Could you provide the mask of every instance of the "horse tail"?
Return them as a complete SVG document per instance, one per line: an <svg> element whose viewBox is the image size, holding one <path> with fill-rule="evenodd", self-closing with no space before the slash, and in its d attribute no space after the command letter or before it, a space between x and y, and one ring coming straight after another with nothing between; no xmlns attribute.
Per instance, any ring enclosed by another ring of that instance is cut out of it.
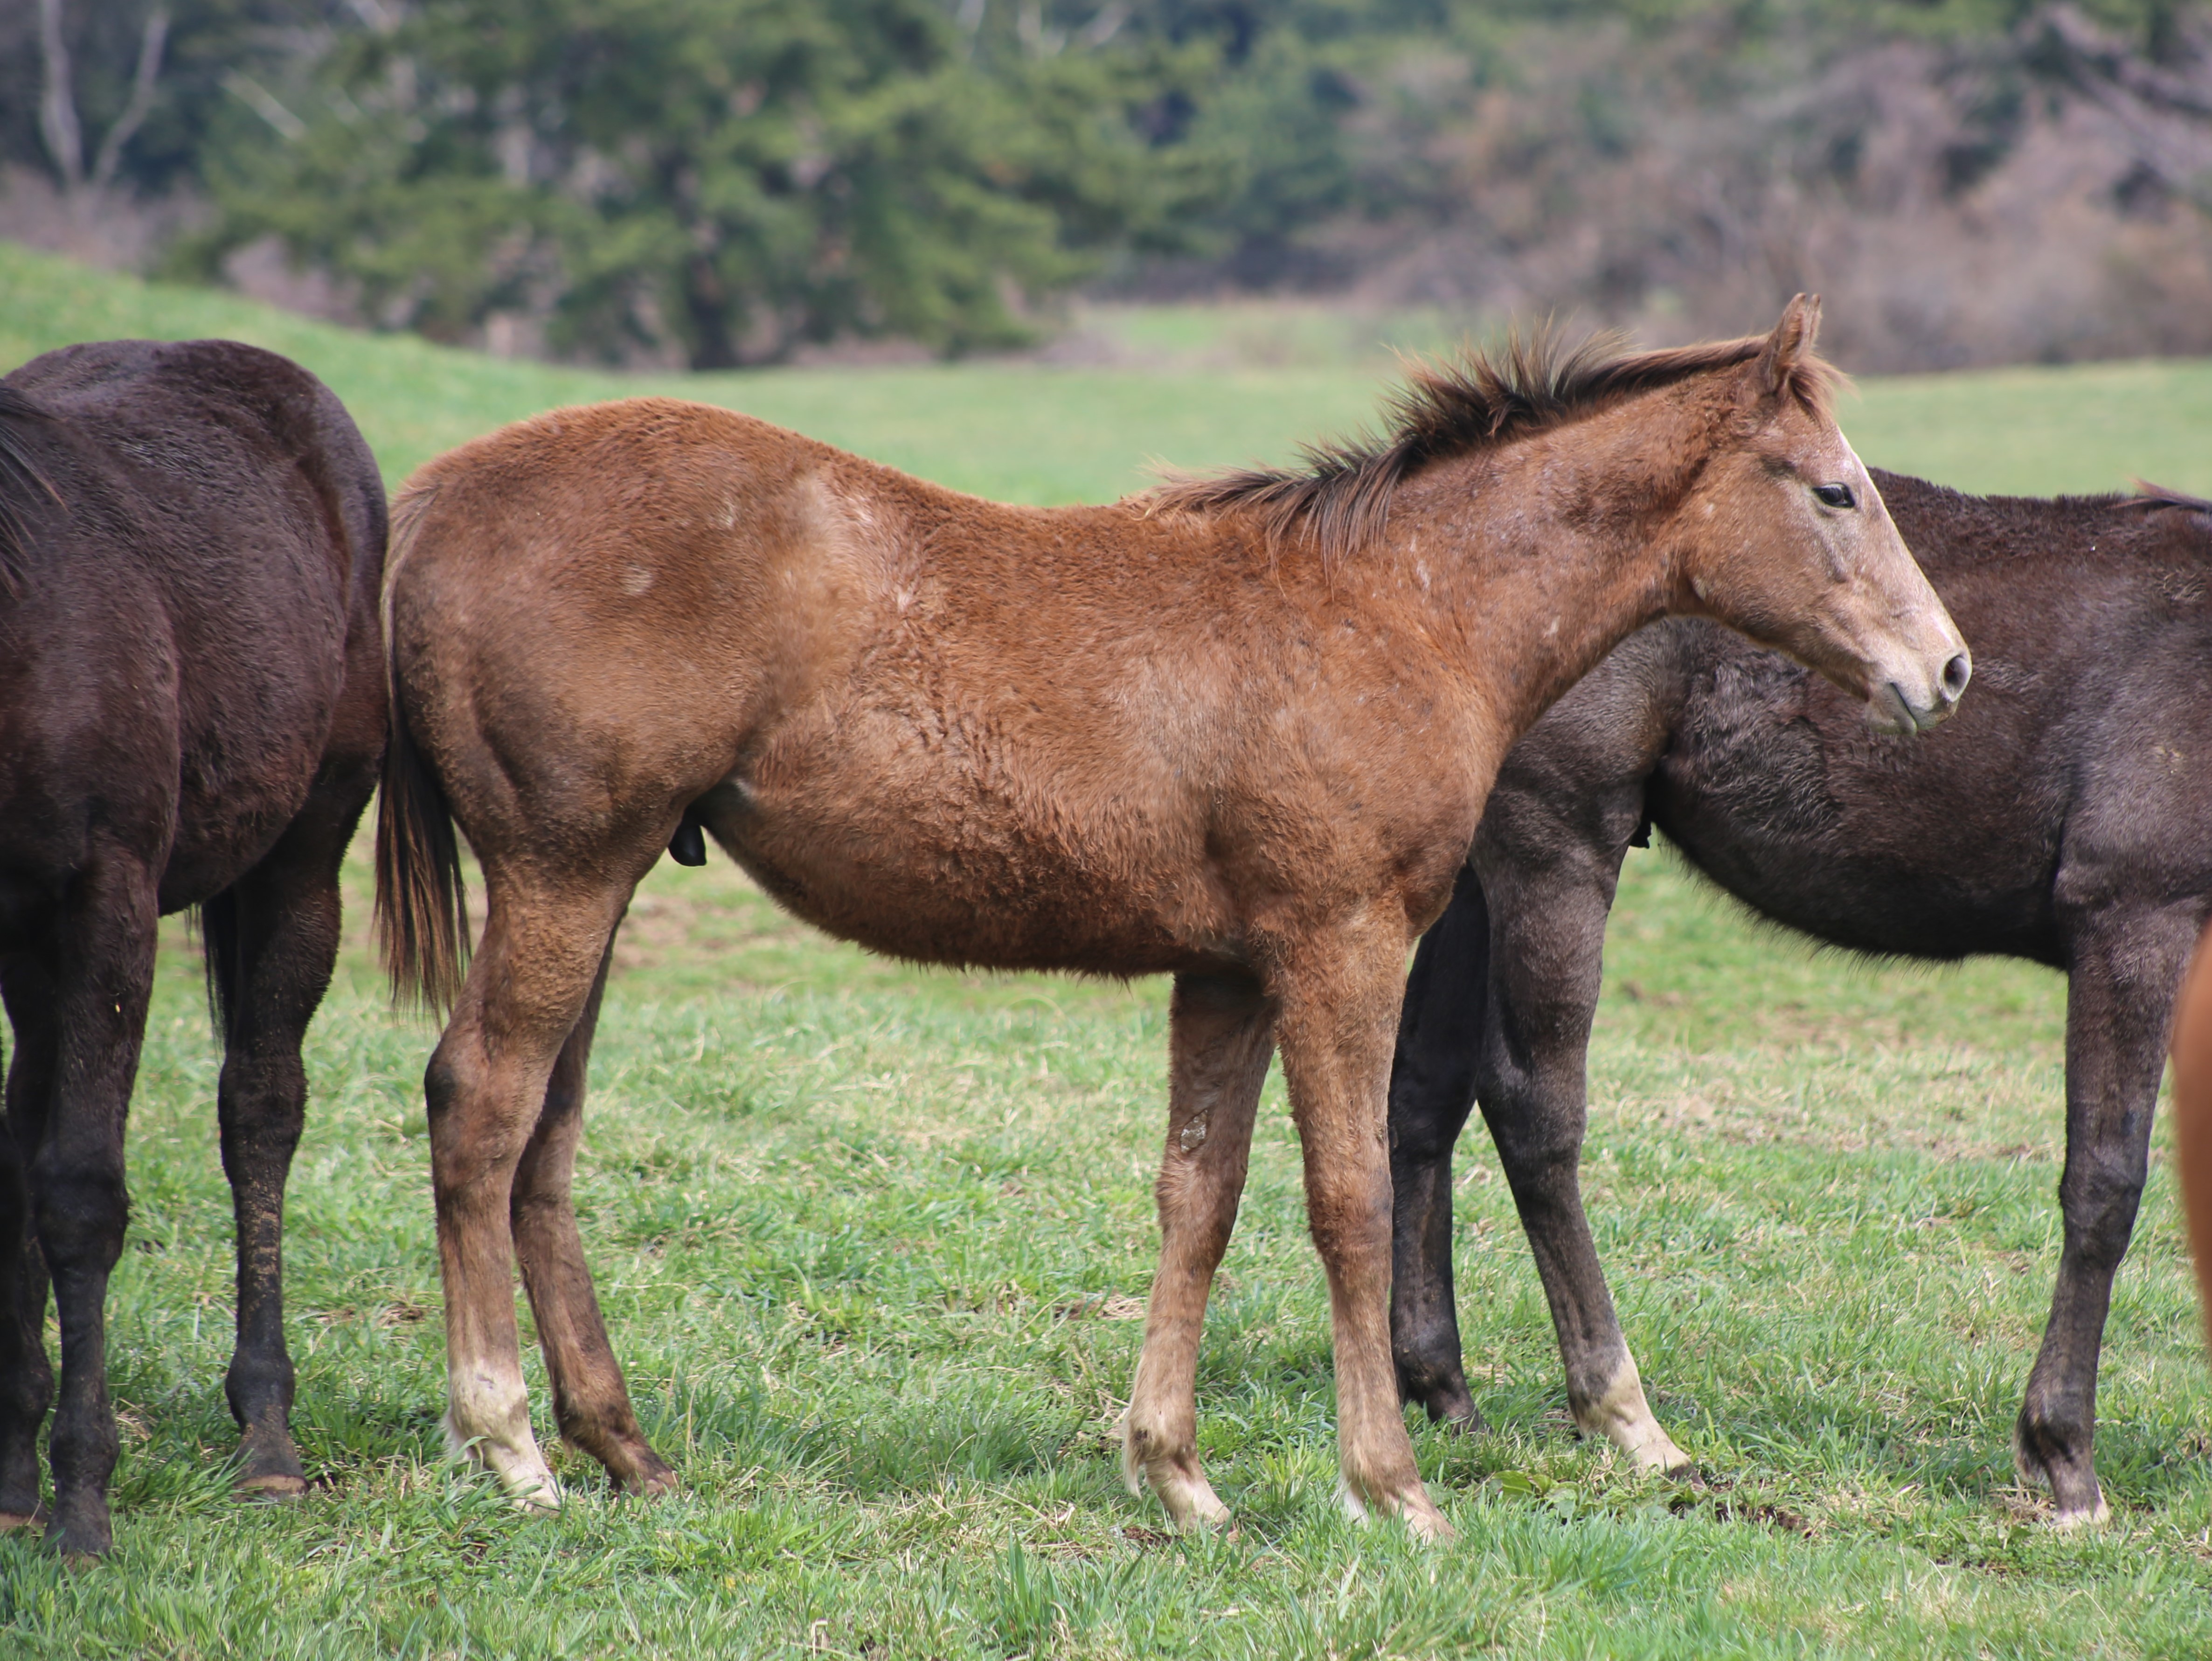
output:
<svg viewBox="0 0 2212 1661"><path fill-rule="evenodd" d="M234 1017L241 1005L244 991L243 960L240 947L239 908L235 889L227 889L195 908L195 917L203 947L208 1007L214 1036L218 1044L228 1045Z"/></svg>
<svg viewBox="0 0 2212 1661"><path fill-rule="evenodd" d="M2212 1340L2212 929L2199 940L2175 1005L2170 1043L2172 1063L2172 1113L2176 1134L2179 1185L2209 1337Z"/></svg>
<svg viewBox="0 0 2212 1661"><path fill-rule="evenodd" d="M389 713L375 849L375 916L381 955L396 1002L439 1012L449 1010L459 995L468 953L465 880L449 800L440 779L411 737L392 624L392 593L434 497L435 485L404 487L393 506L381 605Z"/></svg>
<svg viewBox="0 0 2212 1661"><path fill-rule="evenodd" d="M20 428L29 422L52 423L55 417L46 408L18 390L0 382L0 598L17 598L24 582L35 497L45 496L55 506L63 506L63 498L39 465L33 448L25 443Z"/></svg>

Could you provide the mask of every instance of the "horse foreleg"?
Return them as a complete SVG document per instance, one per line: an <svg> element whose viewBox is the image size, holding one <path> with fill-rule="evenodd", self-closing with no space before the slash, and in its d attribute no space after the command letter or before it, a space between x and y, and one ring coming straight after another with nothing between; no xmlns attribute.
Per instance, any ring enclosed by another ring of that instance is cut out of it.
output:
<svg viewBox="0 0 2212 1661"><path fill-rule="evenodd" d="M515 1314L511 1206L516 1169L542 1116L552 1068L588 1001L623 899L606 893L546 891L487 871L489 910L485 933L453 1018L426 1070L433 1177L448 1345L447 1445L457 1454L466 1451L494 1471L517 1501L539 1509L557 1508L559 1490L532 1435Z"/></svg>
<svg viewBox="0 0 2212 1661"><path fill-rule="evenodd" d="M9 963L0 984L15 1042L6 1079L5 1126L0 1132L0 1531L46 1524L37 1437L52 1402L54 1377L43 1339L49 1288L45 1259L37 1242L30 1188L32 1164L44 1140L58 1056L59 1035L47 966L26 954Z"/></svg>
<svg viewBox="0 0 2212 1661"><path fill-rule="evenodd" d="M1202 1473L1195 1446L1195 1368L1204 1315L1214 1274L1231 1238L1245 1178L1257 1103L1272 1051L1271 1007L1257 985L1249 981L1186 976L1177 977L1171 1007L1170 1118L1157 1197L1163 1238L1161 1257L1150 1298L1145 1339L1123 1428L1123 1474L1133 1493L1148 1482L1179 1526L1224 1522L1228 1514Z"/></svg>
<svg viewBox="0 0 2212 1661"><path fill-rule="evenodd" d="M1395 931L1376 928L1327 952L1308 949L1292 957L1278 978L1279 1042L1303 1149L1310 1226L1327 1271L1332 1307L1342 1475L1346 1502L1357 1513L1371 1506L1400 1515L1423 1537L1443 1538L1454 1532L1422 1488L1399 1401L1389 1341L1392 1197L1387 1143L1387 1094L1391 1043L1399 1013L1404 941Z"/></svg>
<svg viewBox="0 0 2212 1661"><path fill-rule="evenodd" d="M2049 1323L2027 1385L2014 1436L2016 1463L2024 1479L2048 1483L2061 1527L2103 1520L2108 1510L2094 1468L2093 1445L2100 1352L2113 1279L2130 1242L2146 1175L2148 1143L2172 1005L2199 920L2194 906L2150 911L2112 907L2077 928L2070 943L2067 1043L2067 1152L2059 1188L2064 1240Z"/></svg>
<svg viewBox="0 0 2212 1661"><path fill-rule="evenodd" d="M1431 1419L1479 1432L1485 1427L1467 1385L1456 1314L1452 1263L1452 1151L1474 1106L1489 947L1489 920L1479 879L1463 867L1449 907L1420 941L1406 987L1389 1092L1389 1143L1394 1207L1391 1323L1394 1363L1401 1401L1422 1404Z"/></svg>
<svg viewBox="0 0 2212 1661"><path fill-rule="evenodd" d="M677 1486L676 1474L649 1446L636 1420L623 1372L609 1341L578 1232L572 1200L573 1171L580 1134L589 1054L611 955L611 939L584 1008L554 1065L538 1122L515 1171L509 1211L514 1243L547 1366L557 1422L565 1440L599 1460L620 1489L653 1494Z"/></svg>
<svg viewBox="0 0 2212 1661"><path fill-rule="evenodd" d="M103 1555L112 1543L106 1489L118 1455L118 1437L105 1378L105 1297L125 1229L125 1123L143 1035L153 971L157 920L155 878L129 860L102 854L76 879L61 923L52 989L60 1043L46 1133L30 1168L38 1241L51 1273L61 1336L61 1381L48 1450L55 1488L48 1544L69 1555Z"/></svg>

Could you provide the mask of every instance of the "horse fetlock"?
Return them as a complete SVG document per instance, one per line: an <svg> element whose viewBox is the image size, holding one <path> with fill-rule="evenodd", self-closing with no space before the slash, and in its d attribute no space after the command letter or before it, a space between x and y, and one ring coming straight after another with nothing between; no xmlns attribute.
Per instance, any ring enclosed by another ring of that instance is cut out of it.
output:
<svg viewBox="0 0 2212 1661"><path fill-rule="evenodd" d="M1231 1522L1231 1513L1212 1488L1206 1476L1194 1463L1185 1466L1163 1461L1146 1465L1145 1475L1177 1529L1187 1530L1224 1527Z"/></svg>
<svg viewBox="0 0 2212 1661"><path fill-rule="evenodd" d="M1221 1526L1230 1520L1230 1512L1215 1494L1199 1463L1191 1437L1175 1437L1156 1428L1141 1427L1125 1419L1123 1428L1122 1472L1126 1488L1139 1498L1148 1490L1158 1498L1178 1528Z"/></svg>
<svg viewBox="0 0 2212 1661"><path fill-rule="evenodd" d="M1418 1539L1428 1543L1443 1543L1455 1538L1456 1531L1422 1490L1417 1488L1412 1495L1402 1498L1398 1507L1398 1514Z"/></svg>
<svg viewBox="0 0 2212 1661"><path fill-rule="evenodd" d="M517 1510L552 1513L560 1510L563 1500L557 1482L533 1441L523 1448L478 1445L478 1455L498 1478Z"/></svg>
<svg viewBox="0 0 2212 1661"><path fill-rule="evenodd" d="M1395 1363L1400 1402L1420 1405L1431 1422L1446 1424L1468 1432L1480 1433L1486 1426L1474 1402L1458 1359L1455 1335L1449 1343L1412 1342L1395 1347Z"/></svg>
<svg viewBox="0 0 2212 1661"><path fill-rule="evenodd" d="M673 1469L647 1451L651 1463L649 1469L643 1463L632 1471L617 1476L616 1480L621 1492L632 1497L648 1500L678 1491L682 1486L680 1478Z"/></svg>
<svg viewBox="0 0 2212 1661"><path fill-rule="evenodd" d="M526 1412L516 1415L520 1425L510 1422L495 1430L473 1427L464 1421L457 1401L442 1424L448 1456L473 1463L492 1471L519 1509L550 1512L560 1509L561 1491L530 1430Z"/></svg>
<svg viewBox="0 0 2212 1661"><path fill-rule="evenodd" d="M2024 1482L2047 1488L2053 1497L2052 1525L2065 1530L2106 1521L2110 1512L2086 1445L2087 1439L2070 1436L2049 1425L2032 1422L2025 1413L2015 1428L2014 1445L2016 1469Z"/></svg>
<svg viewBox="0 0 2212 1661"><path fill-rule="evenodd" d="M1347 1406L1340 1454L1340 1498L1356 1517L1370 1509L1386 1515L1403 1515L1423 1532L1421 1523L1441 1524L1419 1479L1410 1438L1400 1415L1393 1411L1372 1417Z"/></svg>
<svg viewBox="0 0 2212 1661"><path fill-rule="evenodd" d="M563 1439L590 1455L604 1468L618 1492L646 1499L676 1489L681 1484L673 1469L662 1460L639 1433L611 1433L595 1429L588 1440L564 1428Z"/></svg>
<svg viewBox="0 0 2212 1661"><path fill-rule="evenodd" d="M1357 1481L1348 1466L1340 1474L1336 1493L1339 1503L1353 1521L1365 1523L1375 1512L1399 1518L1417 1537L1426 1542L1442 1542L1455 1537L1455 1530L1426 1494L1425 1488L1416 1476L1385 1485Z"/></svg>
<svg viewBox="0 0 2212 1661"><path fill-rule="evenodd" d="M1586 1434L1601 1436L1627 1457L1635 1470L1674 1475L1695 1472L1694 1463L1669 1438L1650 1410L1632 1357L1626 1358L1605 1388L1595 1396L1571 1402L1577 1426Z"/></svg>

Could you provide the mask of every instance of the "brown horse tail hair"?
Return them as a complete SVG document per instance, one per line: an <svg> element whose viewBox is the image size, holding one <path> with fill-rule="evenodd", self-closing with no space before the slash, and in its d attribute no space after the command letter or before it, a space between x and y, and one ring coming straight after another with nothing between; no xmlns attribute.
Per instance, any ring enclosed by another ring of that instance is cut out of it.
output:
<svg viewBox="0 0 2212 1661"><path fill-rule="evenodd" d="M440 1013L451 1009L460 991L468 952L465 881L449 801L439 778L413 739L406 714L392 623L392 594L435 490L434 487L403 490L393 507L382 605L389 714L375 848L375 917L383 961L397 1003Z"/></svg>
<svg viewBox="0 0 2212 1661"><path fill-rule="evenodd" d="M244 959L241 946L238 897L234 888L225 890L197 907L197 921L203 947L208 1009L216 1043L227 1047L245 994Z"/></svg>

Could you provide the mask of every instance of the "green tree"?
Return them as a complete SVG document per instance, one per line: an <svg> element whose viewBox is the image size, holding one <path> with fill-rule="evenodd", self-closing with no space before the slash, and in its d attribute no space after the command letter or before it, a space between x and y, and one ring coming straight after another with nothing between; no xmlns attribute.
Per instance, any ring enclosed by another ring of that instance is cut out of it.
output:
<svg viewBox="0 0 2212 1661"><path fill-rule="evenodd" d="M1195 157L1148 144L1131 113L1201 59L1153 43L1005 63L977 62L948 12L924 0L428 0L395 28L358 35L324 64L310 94L294 98L300 129L288 142L237 146L214 178L223 220L191 252L204 268L236 244L274 232L296 257L354 284L379 321L450 335L500 308L550 309L557 344L612 354L628 339L678 338L698 368L776 360L797 344L849 334L908 336L949 353L1021 340L1029 304L1078 278L1113 246L1162 243L1211 184Z"/></svg>

